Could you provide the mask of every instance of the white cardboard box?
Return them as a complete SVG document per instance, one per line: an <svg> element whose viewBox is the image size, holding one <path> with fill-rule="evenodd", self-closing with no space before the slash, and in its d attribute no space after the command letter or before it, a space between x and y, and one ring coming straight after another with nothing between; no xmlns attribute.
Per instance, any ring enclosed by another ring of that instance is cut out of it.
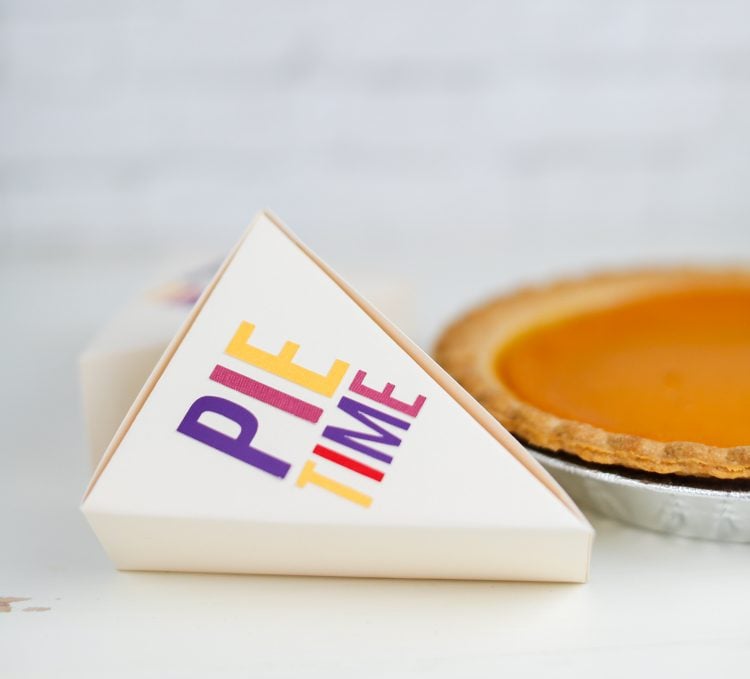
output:
<svg viewBox="0 0 750 679"><path fill-rule="evenodd" d="M217 274L162 357L101 460L83 501L83 510L107 552L120 569L402 577L553 580L583 582L587 576L593 531L587 521L556 483L500 425L424 353L335 274L269 213L261 213Z"/></svg>

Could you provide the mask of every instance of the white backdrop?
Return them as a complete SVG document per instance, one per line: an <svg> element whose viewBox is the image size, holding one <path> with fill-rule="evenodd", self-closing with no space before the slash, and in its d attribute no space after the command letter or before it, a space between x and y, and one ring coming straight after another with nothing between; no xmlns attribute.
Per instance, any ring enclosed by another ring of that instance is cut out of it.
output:
<svg viewBox="0 0 750 679"><path fill-rule="evenodd" d="M561 271L630 260L750 256L750 4L732 0L489 2L379 0L375 3L266 1L136 2L3 0L0 15L0 246L4 252L149 251L209 245L220 250L230 245L257 207L271 206L324 255L335 259L376 257L403 272L414 262L455 255L491 276L498 263L513 261L520 275L539 276L535 261L539 248L554 252Z"/></svg>

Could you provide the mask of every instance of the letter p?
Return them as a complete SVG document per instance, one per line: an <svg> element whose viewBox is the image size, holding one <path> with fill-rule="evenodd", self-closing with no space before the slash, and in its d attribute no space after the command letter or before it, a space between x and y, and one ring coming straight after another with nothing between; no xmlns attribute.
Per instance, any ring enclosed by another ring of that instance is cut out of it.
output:
<svg viewBox="0 0 750 679"><path fill-rule="evenodd" d="M283 479L291 468L290 464L250 445L258 429L258 419L248 410L224 398L212 396L204 396L197 399L190 407L177 429L181 433L269 474ZM240 431L236 439L199 421L201 416L209 412L219 415L239 425Z"/></svg>

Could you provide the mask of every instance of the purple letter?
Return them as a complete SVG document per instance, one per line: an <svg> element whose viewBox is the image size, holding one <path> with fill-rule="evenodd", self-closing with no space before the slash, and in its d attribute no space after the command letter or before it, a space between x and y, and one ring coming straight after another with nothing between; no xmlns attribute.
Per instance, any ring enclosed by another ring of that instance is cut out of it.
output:
<svg viewBox="0 0 750 679"><path fill-rule="evenodd" d="M371 418L376 418L404 430L409 429L410 423L367 406L347 397L342 397L338 404L338 408L349 414L376 433L364 433L331 426L325 428L322 435L326 438L363 453L374 458L390 464L393 458L389 455L381 452L361 443L357 439L382 443L386 445L399 446L401 442L399 438L374 422Z"/></svg>
<svg viewBox="0 0 750 679"><path fill-rule="evenodd" d="M191 406L177 429L177 431L276 477L284 478L290 469L291 465L250 445L258 429L258 419L248 410L226 399L212 396L204 396L197 399ZM240 432L236 439L201 423L199 419L205 412L212 412L234 422L240 426Z"/></svg>

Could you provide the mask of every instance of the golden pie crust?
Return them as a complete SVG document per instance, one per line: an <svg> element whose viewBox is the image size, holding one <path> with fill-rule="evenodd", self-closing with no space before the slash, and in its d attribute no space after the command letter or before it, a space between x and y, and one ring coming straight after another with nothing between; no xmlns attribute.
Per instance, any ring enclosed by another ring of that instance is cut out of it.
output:
<svg viewBox="0 0 750 679"><path fill-rule="evenodd" d="M560 417L522 400L500 379L496 365L498 356L509 343L531 329L597 310L607 309L651 296L699 289L750 289L750 270L677 269L647 270L602 274L522 290L493 300L470 312L447 328L439 340L435 352L436 360L511 432L532 446L544 450L571 454L590 462L607 465L617 465L648 472L728 479L750 479L750 445L723 447L688 441L661 441L640 436L609 431L585 422Z"/></svg>

